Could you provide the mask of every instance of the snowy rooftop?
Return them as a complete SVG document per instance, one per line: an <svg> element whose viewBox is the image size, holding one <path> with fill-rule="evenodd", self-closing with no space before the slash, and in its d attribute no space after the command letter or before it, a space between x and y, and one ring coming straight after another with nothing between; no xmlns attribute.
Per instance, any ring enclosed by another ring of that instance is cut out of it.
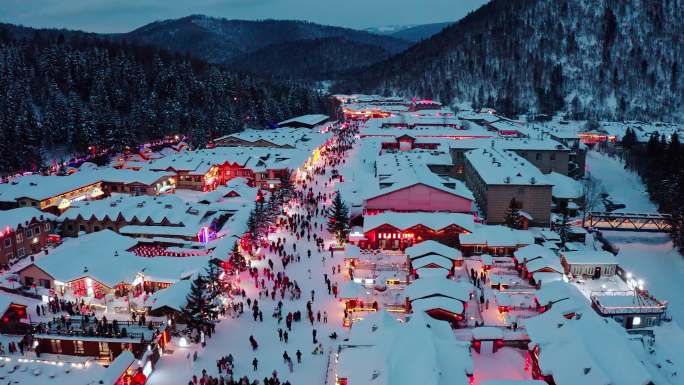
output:
<svg viewBox="0 0 684 385"><path fill-rule="evenodd" d="M236 133L231 134L215 139L214 142L229 138L234 138L250 142L257 142L264 141L277 146L290 146L294 148L307 148L318 147L327 141L330 136L329 134L321 133L304 128L281 127L276 129L249 129Z"/></svg>
<svg viewBox="0 0 684 385"><path fill-rule="evenodd" d="M645 385L652 382L652 378L644 365L630 349L628 335L624 329L612 320L601 318L591 309L568 319L555 312L547 312L523 321L533 344L539 345L539 363L543 374L552 376L557 385L593 384L602 385L616 384L627 385Z"/></svg>
<svg viewBox="0 0 684 385"><path fill-rule="evenodd" d="M507 226L478 224L472 228L471 234L460 234L459 239L461 245L487 245L491 247L516 247L526 245L534 244L534 238L531 232L527 230L520 230L512 229Z"/></svg>
<svg viewBox="0 0 684 385"><path fill-rule="evenodd" d="M44 212L32 207L22 207L9 210L0 211L0 229L6 229L8 228L15 229L20 225L24 226L26 222L29 222L34 219L41 220L47 220L54 221L57 217L52 214Z"/></svg>
<svg viewBox="0 0 684 385"><path fill-rule="evenodd" d="M418 312L407 323L401 324L389 320L379 323L376 317L358 322L353 328L359 327L368 330L383 330L376 338L371 339L373 345L345 348L340 352L337 377L347 378L349 384L390 385L412 385L416 384L433 385L465 385L469 384L468 377L473 371L468 343L456 341L447 322L430 319ZM363 323L370 323L372 327L366 327ZM387 326L380 328L378 324Z"/></svg>
<svg viewBox="0 0 684 385"><path fill-rule="evenodd" d="M184 276L205 267L209 257L159 257L149 258L137 256L127 250L138 244L135 239L123 236L108 230L104 230L75 238L69 238L61 245L49 254L37 260L34 264L54 279L63 282L69 282L84 277L89 277L111 288L120 282L133 283L138 273L143 273L147 281L170 282L175 282Z"/></svg>
<svg viewBox="0 0 684 385"><path fill-rule="evenodd" d="M405 250L405 253L409 259L415 259L432 254L435 254L451 260L459 260L463 259L461 251L457 249L447 246L439 242L431 240L427 240L410 247Z"/></svg>
<svg viewBox="0 0 684 385"><path fill-rule="evenodd" d="M378 173L385 176L378 181L378 187L374 189L369 188L367 192L366 199L370 199L419 184L427 186L470 200L474 200L473 194L465 185L462 181L447 177L441 177L435 174L424 164L405 166L396 163L393 167L390 163L382 166L378 165Z"/></svg>
<svg viewBox="0 0 684 385"><path fill-rule="evenodd" d="M552 172L545 175L549 183L553 184L552 191L552 197L560 199L580 199L583 195L581 182L562 174L556 172Z"/></svg>
<svg viewBox="0 0 684 385"><path fill-rule="evenodd" d="M387 224L401 230L405 230L418 225L423 225L433 230L439 230L452 225L455 225L468 231L472 231L475 226L473 216L468 214L435 212L395 212L387 211L379 214L364 216L363 232L365 233L382 225Z"/></svg>
<svg viewBox="0 0 684 385"><path fill-rule="evenodd" d="M205 205L191 204L174 195L148 196L131 196L120 194L101 200L76 202L65 212L59 218L60 222L66 219L74 220L80 217L87 220L93 217L102 222L106 217L114 221L121 217L127 222L131 222L136 218L141 222L145 223L148 219L155 223L164 223L170 227L174 225L181 225L194 228L195 233L199 230L198 226L212 213Z"/></svg>
<svg viewBox="0 0 684 385"><path fill-rule="evenodd" d="M481 148L472 150L465 153L465 157L485 183L489 185L502 185L506 184L515 185L552 185L540 170L531 163L514 152L491 148Z"/></svg>
<svg viewBox="0 0 684 385"><path fill-rule="evenodd" d="M464 281L459 281L443 278L420 278L407 285L404 292L407 298L411 301L436 295L455 299L465 303L469 300L471 292L475 290L474 286L468 282Z"/></svg>
<svg viewBox="0 0 684 385"><path fill-rule="evenodd" d="M561 252L561 256L570 264L606 264L617 265L618 263L617 258L612 254L606 251L600 250L593 250L586 249L582 250Z"/></svg>
<svg viewBox="0 0 684 385"><path fill-rule="evenodd" d="M117 169L109 167L101 167L94 169L87 169L65 176L55 176L29 175L13 179L10 183L0 184L0 200L7 202L23 197L28 197L37 200L42 200L59 195L93 184L103 181L117 183L138 183L150 185L162 178L173 176L166 172L144 171L137 171L126 169Z"/></svg>
<svg viewBox="0 0 684 385"><path fill-rule="evenodd" d="M466 139L450 142L450 148L461 149L491 148L492 146L498 149L503 150L541 151L570 151L567 147L557 141L550 139L518 138L495 138L491 139L479 138L473 139Z"/></svg>
<svg viewBox="0 0 684 385"><path fill-rule="evenodd" d="M145 306L149 306L152 311L165 307L179 311L188 303L186 297L190 291L190 288L192 281L188 279L184 279L177 282L167 288L157 291L145 300Z"/></svg>
<svg viewBox="0 0 684 385"><path fill-rule="evenodd" d="M314 126L322 123L329 119L329 115L317 114L311 114L309 115L304 115L292 118L278 123L278 127L285 127L293 123L300 123Z"/></svg>

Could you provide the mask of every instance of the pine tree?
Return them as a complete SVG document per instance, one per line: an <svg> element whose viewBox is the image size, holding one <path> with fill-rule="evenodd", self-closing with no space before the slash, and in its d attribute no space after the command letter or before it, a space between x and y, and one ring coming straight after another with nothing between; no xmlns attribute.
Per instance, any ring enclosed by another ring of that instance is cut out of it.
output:
<svg viewBox="0 0 684 385"><path fill-rule="evenodd" d="M183 316L189 328L197 330L199 333L206 326L210 324L216 317L218 313L215 298L208 288L207 281L203 275L198 274L191 284L190 292L186 297L187 304L183 309Z"/></svg>
<svg viewBox="0 0 684 385"><path fill-rule="evenodd" d="M517 202L515 198L512 198L509 204L509 206L505 213L504 219L506 226L515 229L522 229L522 216L520 210L521 205Z"/></svg>
<svg viewBox="0 0 684 385"><path fill-rule="evenodd" d="M327 227L328 231L336 236L338 242L342 243L346 240L350 230L349 223L350 219L349 214L349 210L343 201L340 192L337 191L332 205L327 213L328 221Z"/></svg>
<svg viewBox="0 0 684 385"><path fill-rule="evenodd" d="M240 253L238 242L235 242L230 255L229 262L232 270L237 272L241 272L247 270L247 264L244 256Z"/></svg>
<svg viewBox="0 0 684 385"><path fill-rule="evenodd" d="M212 295L215 296L222 294L222 285L220 284L220 280L221 270L217 263L210 261L208 265L205 270L206 278L208 287Z"/></svg>

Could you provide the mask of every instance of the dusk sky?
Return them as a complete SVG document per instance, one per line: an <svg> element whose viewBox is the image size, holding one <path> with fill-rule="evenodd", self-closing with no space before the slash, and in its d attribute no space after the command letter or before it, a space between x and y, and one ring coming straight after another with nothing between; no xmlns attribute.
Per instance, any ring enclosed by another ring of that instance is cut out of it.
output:
<svg viewBox="0 0 684 385"><path fill-rule="evenodd" d="M192 14L201 14L232 19L300 19L325 24L362 28L388 25L419 24L457 20L488 1L486 0L346 0L342 1L320 0L0 0L0 21L34 27L49 27L77 29L93 32L126 32L153 21L186 16Z"/></svg>

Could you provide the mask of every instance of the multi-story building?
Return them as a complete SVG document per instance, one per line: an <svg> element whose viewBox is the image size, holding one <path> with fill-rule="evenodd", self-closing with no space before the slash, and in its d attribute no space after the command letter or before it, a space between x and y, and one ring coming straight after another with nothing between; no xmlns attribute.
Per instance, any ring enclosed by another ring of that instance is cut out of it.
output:
<svg viewBox="0 0 684 385"><path fill-rule="evenodd" d="M514 198L520 211L530 224L548 226L550 219L550 211L552 199L552 186L535 166L525 159L510 151L505 151L494 147L471 150L465 153L464 175L466 184L472 192L488 224L497 224L504 223L506 213Z"/></svg>
<svg viewBox="0 0 684 385"><path fill-rule="evenodd" d="M0 265L11 264L24 257L31 254L37 253L47 245L49 238L49 234L53 233L55 216L49 213L42 212L35 208L31 207L23 207L0 212L0 256Z"/></svg>

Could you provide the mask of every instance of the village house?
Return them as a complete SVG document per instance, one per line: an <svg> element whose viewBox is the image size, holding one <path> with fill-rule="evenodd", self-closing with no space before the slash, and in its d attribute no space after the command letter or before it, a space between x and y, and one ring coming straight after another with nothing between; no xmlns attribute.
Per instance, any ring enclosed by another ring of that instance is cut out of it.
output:
<svg viewBox="0 0 684 385"><path fill-rule="evenodd" d="M150 293L169 286L181 279L186 278L194 272L204 268L210 258L206 256L184 257L140 257L129 251L139 244L137 240L117 234L108 229L67 240L53 251L16 272L23 286L54 290L57 295L69 294L78 297L92 297L100 299L108 295L123 296L130 292L134 297L144 293Z"/></svg>
<svg viewBox="0 0 684 385"><path fill-rule="evenodd" d="M154 236L184 239L190 241L197 241L199 232L205 227L215 233L222 216L231 214L224 212L216 212L206 205L190 204L173 195L154 197L142 196L134 197L119 195L102 200L89 202L80 202L64 213L58 218L62 225L62 234L71 238L83 233L97 232L106 229L121 233L140 236L149 238Z"/></svg>
<svg viewBox="0 0 684 385"><path fill-rule="evenodd" d="M560 253L561 262L565 270L565 274L571 274L576 277L585 277L597 279L603 276L610 277L616 274L618 263L617 258L612 254L606 251L600 250L589 250L585 249L576 251L564 251Z"/></svg>
<svg viewBox="0 0 684 385"><path fill-rule="evenodd" d="M11 264L28 255L35 254L44 248L50 240L50 236L53 232L55 223L57 217L49 213L39 211L38 209L31 207L22 207L0 212L0 265L6 265Z"/></svg>
<svg viewBox="0 0 684 385"><path fill-rule="evenodd" d="M364 239L359 241L359 246L363 248L376 249L402 250L415 244L428 240L435 240L448 246L457 247L459 243L459 236L471 232L474 226L473 216L468 214L435 212L396 212L387 211L374 215L364 215L363 231Z"/></svg>

